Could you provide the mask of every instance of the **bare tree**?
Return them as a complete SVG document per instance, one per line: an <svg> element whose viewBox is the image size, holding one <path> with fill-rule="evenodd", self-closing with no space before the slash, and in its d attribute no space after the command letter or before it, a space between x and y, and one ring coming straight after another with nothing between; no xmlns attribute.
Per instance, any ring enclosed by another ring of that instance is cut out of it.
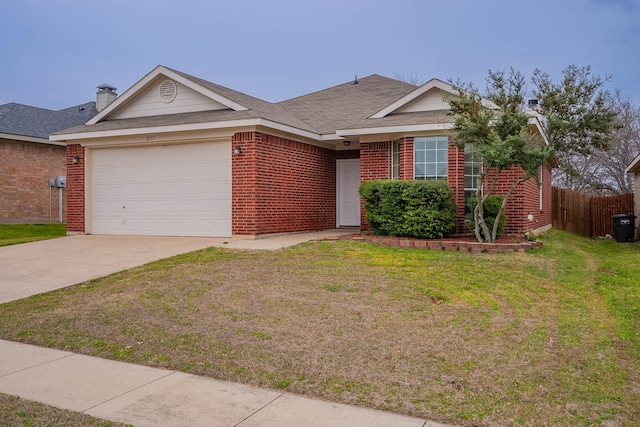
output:
<svg viewBox="0 0 640 427"><path fill-rule="evenodd" d="M558 170L554 175L554 184L572 190L597 195L625 194L633 192L633 178L625 173L625 169L640 152L640 105L633 103L629 97L623 96L619 91L607 98L610 108L616 113L617 127L612 132L612 138L608 149L596 149L589 155L578 154L574 153L566 159L571 167Z"/></svg>
<svg viewBox="0 0 640 427"><path fill-rule="evenodd" d="M544 116L545 131L554 151L558 166L554 173L554 185L578 191L584 191L585 185L583 178L589 176L600 176L600 172L591 160L595 153L608 150L612 147L613 135L618 126L617 113L612 106L610 93L604 89L604 85L611 79L607 76L592 75L590 66L582 67L571 65L562 70L563 78L557 83L552 81L549 75L538 69L534 70L532 81L536 88L535 93L539 101L538 111Z"/></svg>
<svg viewBox="0 0 640 427"><path fill-rule="evenodd" d="M403 82L419 86L423 85L425 82L424 80L418 77L418 75L411 73L407 74L403 73L394 73L394 78Z"/></svg>

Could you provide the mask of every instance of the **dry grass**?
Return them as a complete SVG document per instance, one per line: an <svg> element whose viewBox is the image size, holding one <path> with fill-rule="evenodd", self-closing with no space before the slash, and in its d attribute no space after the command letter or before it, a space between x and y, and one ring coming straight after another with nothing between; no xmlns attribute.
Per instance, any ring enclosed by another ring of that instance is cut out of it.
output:
<svg viewBox="0 0 640 427"><path fill-rule="evenodd" d="M602 262L598 247L591 252L579 249L593 244L564 233L556 233L541 252L492 256L384 248L353 242L315 242L275 252L242 252L214 248L151 264L72 288L0 306L0 337L207 376L463 425L633 425L640 422L638 369L640 342L622 338L612 308L596 282ZM640 259L637 245L623 255Z"/></svg>
<svg viewBox="0 0 640 427"><path fill-rule="evenodd" d="M51 426L62 427L124 427L126 424L104 420L87 415L57 408L39 403L0 393L0 425L4 427L47 427Z"/></svg>

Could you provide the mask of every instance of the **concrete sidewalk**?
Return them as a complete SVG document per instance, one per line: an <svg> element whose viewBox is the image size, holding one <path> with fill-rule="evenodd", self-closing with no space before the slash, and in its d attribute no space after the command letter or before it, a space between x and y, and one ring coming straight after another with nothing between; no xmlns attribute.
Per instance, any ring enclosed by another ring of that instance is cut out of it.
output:
<svg viewBox="0 0 640 427"><path fill-rule="evenodd" d="M335 426L366 427L382 426L407 427L442 427L446 425L424 420L368 409L315 400L285 393L215 380L183 373L135 365L7 341L0 340L0 392L105 419L141 426L276 427L331 427Z"/></svg>

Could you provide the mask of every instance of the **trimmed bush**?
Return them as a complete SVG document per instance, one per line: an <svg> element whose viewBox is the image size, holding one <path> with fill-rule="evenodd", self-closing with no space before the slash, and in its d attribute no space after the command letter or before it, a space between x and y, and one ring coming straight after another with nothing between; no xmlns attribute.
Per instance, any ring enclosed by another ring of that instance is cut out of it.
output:
<svg viewBox="0 0 640 427"><path fill-rule="evenodd" d="M498 195L488 196L483 205L484 215L485 222L490 230L493 228L497 214L504 200L504 196ZM471 211L465 219L467 226L471 231L475 230L475 223L473 215L473 212L477 204L477 199L474 197L469 200ZM496 236L502 235L508 219L504 211L500 218L497 231Z"/></svg>
<svg viewBox="0 0 640 427"><path fill-rule="evenodd" d="M453 192L450 186L444 181L375 180L364 182L359 189L360 195L365 201L366 218L376 234L380 235L401 236L421 238L440 238L448 234L455 227L456 207L453 201Z"/></svg>

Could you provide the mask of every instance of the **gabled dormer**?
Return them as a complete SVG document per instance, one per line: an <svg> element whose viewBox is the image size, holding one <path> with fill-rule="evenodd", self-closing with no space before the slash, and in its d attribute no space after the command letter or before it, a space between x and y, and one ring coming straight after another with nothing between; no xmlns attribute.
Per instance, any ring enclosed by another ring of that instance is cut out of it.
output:
<svg viewBox="0 0 640 427"><path fill-rule="evenodd" d="M373 119L382 118L395 113L409 113L431 111L445 110L449 108L448 103L444 100L445 96L455 96L456 90L454 86L441 80L435 78L430 80L410 93L376 113L369 118Z"/></svg>

